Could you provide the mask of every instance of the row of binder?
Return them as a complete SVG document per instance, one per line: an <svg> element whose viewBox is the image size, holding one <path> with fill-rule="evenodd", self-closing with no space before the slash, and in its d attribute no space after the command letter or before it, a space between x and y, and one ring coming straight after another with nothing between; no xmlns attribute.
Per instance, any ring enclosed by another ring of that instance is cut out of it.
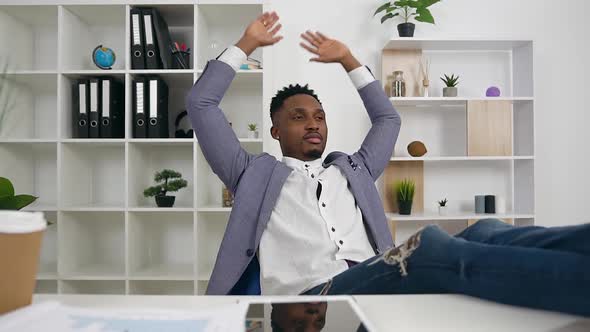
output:
<svg viewBox="0 0 590 332"><path fill-rule="evenodd" d="M167 23L156 8L141 8L133 7L130 12L131 18L131 60L132 69L168 69L172 68L172 64L171 39Z"/></svg>
<svg viewBox="0 0 590 332"><path fill-rule="evenodd" d="M157 77L142 77L133 80L133 100L133 138L169 138L168 123L168 86L163 80Z"/></svg>
<svg viewBox="0 0 590 332"><path fill-rule="evenodd" d="M72 87L73 133L73 138L123 138L125 125L124 114L124 84L113 78L106 77L102 78L80 79L75 82Z"/></svg>

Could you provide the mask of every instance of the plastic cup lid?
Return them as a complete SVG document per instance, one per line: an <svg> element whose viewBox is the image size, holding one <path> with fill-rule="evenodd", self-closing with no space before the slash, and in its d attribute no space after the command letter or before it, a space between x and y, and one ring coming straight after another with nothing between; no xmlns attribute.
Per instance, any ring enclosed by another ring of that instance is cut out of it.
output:
<svg viewBox="0 0 590 332"><path fill-rule="evenodd" d="M48 226L42 212L31 212L9 211L0 211L0 233L30 233L44 230Z"/></svg>

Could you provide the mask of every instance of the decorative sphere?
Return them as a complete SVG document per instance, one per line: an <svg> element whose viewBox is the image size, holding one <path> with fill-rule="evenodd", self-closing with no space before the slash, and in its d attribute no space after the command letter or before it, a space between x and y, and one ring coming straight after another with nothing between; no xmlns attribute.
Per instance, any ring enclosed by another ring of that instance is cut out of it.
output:
<svg viewBox="0 0 590 332"><path fill-rule="evenodd" d="M408 145L407 149L409 153L412 157L420 157L426 154L427 150L425 146L422 142L418 141L413 141Z"/></svg>
<svg viewBox="0 0 590 332"><path fill-rule="evenodd" d="M494 86L492 86L487 89L486 94L487 97L499 97L501 93L499 88Z"/></svg>
<svg viewBox="0 0 590 332"><path fill-rule="evenodd" d="M94 50L92 55L93 61L98 68L103 69L111 69L111 68L115 62L116 58L115 52L111 49L107 47L103 47L102 45L98 45Z"/></svg>

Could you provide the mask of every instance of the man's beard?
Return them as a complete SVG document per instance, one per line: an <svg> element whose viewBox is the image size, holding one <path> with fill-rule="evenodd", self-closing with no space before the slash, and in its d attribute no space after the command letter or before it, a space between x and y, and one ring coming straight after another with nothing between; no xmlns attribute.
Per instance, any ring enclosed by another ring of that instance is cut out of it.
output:
<svg viewBox="0 0 590 332"><path fill-rule="evenodd" d="M307 151L305 154L305 156L311 159L316 159L321 158L323 151L322 151L319 149L312 149L314 150Z"/></svg>

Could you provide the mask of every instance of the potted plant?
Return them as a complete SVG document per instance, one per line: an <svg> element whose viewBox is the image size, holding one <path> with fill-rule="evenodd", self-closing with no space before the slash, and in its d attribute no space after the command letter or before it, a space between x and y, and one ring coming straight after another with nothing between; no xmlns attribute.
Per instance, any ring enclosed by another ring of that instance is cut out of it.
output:
<svg viewBox="0 0 590 332"><path fill-rule="evenodd" d="M453 73L450 77L446 74L444 74L444 79L443 77L439 78L445 83L446 87L443 88L443 97L457 97L458 93L458 88L457 88L459 76L455 76Z"/></svg>
<svg viewBox="0 0 590 332"><path fill-rule="evenodd" d="M9 179L0 176L0 210L20 210L34 202L38 197L26 194L16 195L15 194L14 186Z"/></svg>
<svg viewBox="0 0 590 332"><path fill-rule="evenodd" d="M438 201L439 207L438 206L439 214L439 215L444 216L446 216L448 211L447 208L447 203L448 201L445 197L445 199Z"/></svg>
<svg viewBox="0 0 590 332"><path fill-rule="evenodd" d="M410 215L415 191L415 183L410 179L405 179L396 183L394 187L395 192L399 210L399 214L404 215Z"/></svg>
<svg viewBox="0 0 590 332"><path fill-rule="evenodd" d="M175 196L168 196L167 192L175 192L187 186L187 181L182 178L182 174L173 170L166 169L155 173L154 181L160 184L145 189L143 193L145 197L150 197L154 196L158 207L173 207L175 200Z"/></svg>
<svg viewBox="0 0 590 332"><path fill-rule="evenodd" d="M257 124L251 123L252 124L248 124L248 138L249 138L253 139L258 138Z"/></svg>
<svg viewBox="0 0 590 332"><path fill-rule="evenodd" d="M3 131L3 125L10 112L13 111L16 105L15 92L16 87L14 86L14 82L10 82L8 75L9 66L8 62L5 62L2 67L0 74L0 136ZM4 62L4 58L0 58L0 62Z"/></svg>
<svg viewBox="0 0 590 332"><path fill-rule="evenodd" d="M440 1L441 0L401 0L399 1L390 1L378 7L374 14L374 16L381 12L385 12L385 15L381 17L381 21L382 25L386 20L399 16L403 18L404 22L397 25L399 37L413 37L415 27L414 23L409 22L412 17L417 21L427 23L435 24L434 19L428 7Z"/></svg>

